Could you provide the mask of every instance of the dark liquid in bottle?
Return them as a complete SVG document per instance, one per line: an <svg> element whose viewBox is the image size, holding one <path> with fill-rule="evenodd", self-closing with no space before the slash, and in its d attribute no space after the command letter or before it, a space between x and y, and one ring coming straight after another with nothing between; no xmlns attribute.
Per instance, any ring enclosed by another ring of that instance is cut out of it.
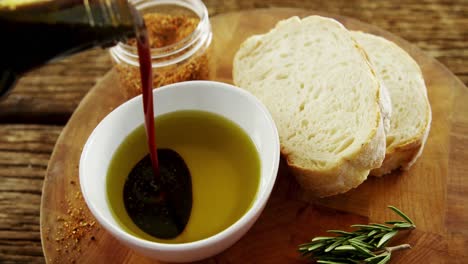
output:
<svg viewBox="0 0 468 264"><path fill-rule="evenodd" d="M154 124L152 67L149 41L147 31L143 19L137 15L136 27L137 45L139 58L146 132L148 145L150 153L139 162L131 171L124 185L124 202L127 212L134 223L141 229L147 233L158 238L168 239L177 237L185 228L190 216L192 205L192 188L190 171L181 156L172 149L157 149L155 138Z"/></svg>
<svg viewBox="0 0 468 264"><path fill-rule="evenodd" d="M119 11L119 20L114 23L106 19L99 1L89 1L88 9L84 6L82 1L35 1L19 5L12 9L0 6L0 34L3 38L0 42L0 98L14 87L16 81L25 73L44 64L52 59L67 56L97 46L109 46L135 35L133 23L128 11L128 4L120 0L113 1L120 4L114 7ZM95 25L90 25L90 14Z"/></svg>

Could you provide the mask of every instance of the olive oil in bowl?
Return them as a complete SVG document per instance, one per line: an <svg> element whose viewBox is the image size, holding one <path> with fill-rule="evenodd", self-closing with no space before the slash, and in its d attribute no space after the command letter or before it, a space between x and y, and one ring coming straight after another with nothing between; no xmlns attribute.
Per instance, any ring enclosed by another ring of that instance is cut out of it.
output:
<svg viewBox="0 0 468 264"><path fill-rule="evenodd" d="M256 196L260 178L260 159L256 148L253 142L243 129L231 121L221 116L211 113L200 111L184 110L161 115L155 119L156 141L160 149L171 149L177 152L184 160L190 172L192 183L192 208L188 222L182 233L173 239L162 239L151 236L140 229L129 216L124 205L123 191L125 182L131 170L142 158L148 154L145 131L143 125L134 130L122 143L113 155L107 175L107 195L112 212L121 227L131 234L147 240L165 243L186 243L204 239L222 231L237 221L247 212Z"/></svg>

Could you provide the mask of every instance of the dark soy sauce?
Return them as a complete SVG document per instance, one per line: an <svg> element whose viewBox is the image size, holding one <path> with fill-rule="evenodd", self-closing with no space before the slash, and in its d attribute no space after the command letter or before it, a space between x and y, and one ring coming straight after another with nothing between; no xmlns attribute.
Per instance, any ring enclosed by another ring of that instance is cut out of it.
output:
<svg viewBox="0 0 468 264"><path fill-rule="evenodd" d="M158 238L169 239L174 237L181 233L187 224L191 212L192 202L192 190L190 174L189 170L184 161L177 152L170 149L158 149L160 163L159 180L157 185L154 180L154 173L151 163L150 155L145 156L132 170L124 186L124 204L129 215L137 226L149 234Z"/></svg>
<svg viewBox="0 0 468 264"><path fill-rule="evenodd" d="M154 121L153 100L152 91L153 85L150 47L148 35L145 24L140 16L136 25L136 30L137 46L139 59L141 80L142 88L143 104L145 119L145 126L152 167L155 174L155 180L158 180L159 168L158 159L156 149L154 126Z"/></svg>
<svg viewBox="0 0 468 264"><path fill-rule="evenodd" d="M192 205L192 188L190 172L181 156L172 149L157 149L155 139L153 104L153 87L151 58L149 41L147 31L142 17L137 14L135 23L137 44L139 58L146 132L148 145L150 153L139 162L131 171L124 185L124 202L127 212L134 223L145 232L157 238L169 239L177 237L185 228L190 216Z"/></svg>
<svg viewBox="0 0 468 264"><path fill-rule="evenodd" d="M119 41L123 41L135 35L133 17L128 1L124 0L100 1L81 1L71 0L49 1L16 1L0 0L0 34L2 38L0 45L0 98L9 91L23 74L46 63L54 58L61 58L97 46L105 47L114 45Z"/></svg>

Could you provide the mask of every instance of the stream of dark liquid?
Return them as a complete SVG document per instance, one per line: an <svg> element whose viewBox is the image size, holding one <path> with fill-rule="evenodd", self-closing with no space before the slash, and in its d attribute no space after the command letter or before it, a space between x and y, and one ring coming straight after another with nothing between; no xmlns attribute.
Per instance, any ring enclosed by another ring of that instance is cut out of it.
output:
<svg viewBox="0 0 468 264"><path fill-rule="evenodd" d="M192 185L190 172L182 157L175 151L171 149L157 149L155 135L153 100L153 79L150 47L148 35L142 16L138 16L135 22L137 46L139 58L146 132L148 146L150 154L144 157L131 171L124 185L124 201L125 207L130 217L137 226L147 233L158 238L169 239L177 237L186 227L191 213L192 203Z"/></svg>
<svg viewBox="0 0 468 264"><path fill-rule="evenodd" d="M152 91L153 83L153 78L151 60L150 47L148 35L143 19L138 19L136 26L136 30L137 46L139 59L141 80L142 86L143 103L145 119L145 125L148 144L151 161L156 181L159 176L159 166L157 154L157 148L155 139L154 122L153 97Z"/></svg>

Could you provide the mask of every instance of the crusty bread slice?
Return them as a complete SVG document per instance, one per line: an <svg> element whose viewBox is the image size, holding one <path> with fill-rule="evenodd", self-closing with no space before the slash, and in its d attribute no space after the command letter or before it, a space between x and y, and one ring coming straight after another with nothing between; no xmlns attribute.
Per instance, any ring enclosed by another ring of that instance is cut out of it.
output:
<svg viewBox="0 0 468 264"><path fill-rule="evenodd" d="M323 197L348 191L362 183L367 177L370 170L381 166L385 153L385 138L381 110L381 93L379 83L363 52L343 25L332 19L314 16L301 19L295 17L279 22L274 29L263 35L252 36L243 43L235 56L233 66L233 78L235 84L251 92L265 104L273 116L280 133L281 151L296 178L303 188L311 190L317 196Z"/></svg>
<svg viewBox="0 0 468 264"><path fill-rule="evenodd" d="M361 46L365 49L374 68L388 90L390 94L393 109L390 130L387 134L387 147L385 160L380 168L371 171L371 175L380 176L386 174L398 168L408 169L416 160L421 154L427 138L430 129L431 117L431 110L427 95L426 88L421 70L417 63L402 49L394 43L381 37L361 32L352 32L352 35Z"/></svg>

